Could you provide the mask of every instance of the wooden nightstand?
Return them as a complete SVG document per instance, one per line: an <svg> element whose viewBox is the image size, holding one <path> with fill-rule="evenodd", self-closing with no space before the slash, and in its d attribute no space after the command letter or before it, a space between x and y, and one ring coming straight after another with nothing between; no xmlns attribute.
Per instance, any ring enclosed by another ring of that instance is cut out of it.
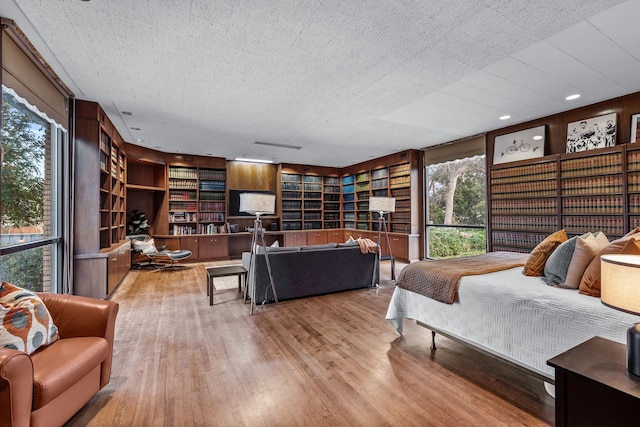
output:
<svg viewBox="0 0 640 427"><path fill-rule="evenodd" d="M626 371L626 346L600 337L595 337L551 359L546 363L555 368L556 406L556 426L638 426L640 413L640 378Z"/></svg>

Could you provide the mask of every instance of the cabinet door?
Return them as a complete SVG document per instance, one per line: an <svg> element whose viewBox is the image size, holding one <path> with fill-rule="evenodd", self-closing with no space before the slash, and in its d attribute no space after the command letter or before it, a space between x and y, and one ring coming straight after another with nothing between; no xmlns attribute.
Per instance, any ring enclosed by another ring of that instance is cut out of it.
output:
<svg viewBox="0 0 640 427"><path fill-rule="evenodd" d="M115 289L119 283L120 271L119 255L119 251L114 251L109 253L107 263L107 295L111 294Z"/></svg>
<svg viewBox="0 0 640 427"><path fill-rule="evenodd" d="M199 238L194 236L182 236L180 239L180 249L185 250L190 250L192 253L192 258L199 258Z"/></svg>
<svg viewBox="0 0 640 427"><path fill-rule="evenodd" d="M284 242L285 246L302 246L307 244L307 233L303 231L298 232L290 232L284 233Z"/></svg>
<svg viewBox="0 0 640 427"><path fill-rule="evenodd" d="M407 260L409 259L408 240L409 240L407 235L397 235L389 235L390 244L392 253L394 257ZM384 246L383 244L383 253L387 254L388 250L386 248L386 241Z"/></svg>
<svg viewBox="0 0 640 427"><path fill-rule="evenodd" d="M178 237L173 238L173 237L168 238L164 238L154 237L154 241L156 248L160 249L164 246L168 250L176 250L181 249L181 239Z"/></svg>
<svg viewBox="0 0 640 427"><path fill-rule="evenodd" d="M203 259L218 258L228 258L228 237L215 235L216 236L203 236L199 238L199 243L198 247L199 253L199 258Z"/></svg>
<svg viewBox="0 0 640 427"><path fill-rule="evenodd" d="M307 244L310 245L320 244L324 244L328 243L328 232L326 231L311 231L307 233Z"/></svg>
<svg viewBox="0 0 640 427"><path fill-rule="evenodd" d="M346 240L344 236L344 232L341 230L332 230L328 232L328 242L333 243L342 243L346 241Z"/></svg>
<svg viewBox="0 0 640 427"><path fill-rule="evenodd" d="M118 282L122 281L122 280L130 269L131 263L130 245L128 243L120 247L118 251L118 255L119 273Z"/></svg>

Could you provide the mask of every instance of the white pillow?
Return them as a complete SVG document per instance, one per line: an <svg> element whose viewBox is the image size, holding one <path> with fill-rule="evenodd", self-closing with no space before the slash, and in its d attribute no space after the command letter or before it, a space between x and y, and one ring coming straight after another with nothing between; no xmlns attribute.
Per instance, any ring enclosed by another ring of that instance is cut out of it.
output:
<svg viewBox="0 0 640 427"><path fill-rule="evenodd" d="M155 254L157 251L153 238L151 238L144 241L140 241L136 240L133 241L134 247L134 249L140 251L144 254L149 255Z"/></svg>

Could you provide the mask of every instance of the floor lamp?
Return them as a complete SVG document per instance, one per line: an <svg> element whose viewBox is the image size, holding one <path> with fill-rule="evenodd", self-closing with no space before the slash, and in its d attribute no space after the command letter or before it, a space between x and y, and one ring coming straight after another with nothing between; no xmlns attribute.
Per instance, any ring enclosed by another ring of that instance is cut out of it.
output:
<svg viewBox="0 0 640 427"><path fill-rule="evenodd" d="M376 263L377 274L379 280L380 270L380 262L382 258L381 241L382 234L384 231L389 258L391 261L391 279L395 281L395 260L392 254L385 215L389 213L395 212L395 197L369 197L369 211L378 213L378 231L376 255L377 258ZM372 286L378 286L375 282L376 278L376 272L374 269L374 276L372 280Z"/></svg>
<svg viewBox="0 0 640 427"><path fill-rule="evenodd" d="M259 237L264 250L265 260L268 273L270 286L273 292L275 302L278 303L278 300L272 275L268 253L268 249L265 243L264 232L260 216L266 214L273 214L275 211L275 195L271 194L257 193L240 193L240 204L239 211L249 213L256 216L253 229L249 270L249 283L251 287L251 304L250 313L253 314L255 304L256 292L256 259Z"/></svg>

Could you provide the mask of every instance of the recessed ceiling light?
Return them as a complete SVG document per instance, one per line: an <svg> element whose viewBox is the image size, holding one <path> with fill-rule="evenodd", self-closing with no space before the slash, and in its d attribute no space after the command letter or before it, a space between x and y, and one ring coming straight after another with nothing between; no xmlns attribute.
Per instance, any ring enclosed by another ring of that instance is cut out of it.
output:
<svg viewBox="0 0 640 427"><path fill-rule="evenodd" d="M138 139L140 138L136 139L136 142L143 142L146 140L142 139Z"/></svg>
<svg viewBox="0 0 640 427"><path fill-rule="evenodd" d="M506 120L512 117L509 115L502 115L504 116L500 116L499 119L500 120Z"/></svg>
<svg viewBox="0 0 640 427"><path fill-rule="evenodd" d="M134 115L133 112L127 111L121 111L122 114L128 116L132 116Z"/></svg>
<svg viewBox="0 0 640 427"><path fill-rule="evenodd" d="M538 141L538 140L542 140L544 138L540 135L536 135L531 139Z"/></svg>
<svg viewBox="0 0 640 427"><path fill-rule="evenodd" d="M273 160L255 159L249 158L239 157L234 159L237 161L245 162L262 163L273 163Z"/></svg>
<svg viewBox="0 0 640 427"><path fill-rule="evenodd" d="M564 99L569 101L574 100L580 98L581 95L579 94L573 94L568 96Z"/></svg>
<svg viewBox="0 0 640 427"><path fill-rule="evenodd" d="M130 129L135 131L139 131L142 129L138 127L130 127Z"/></svg>

